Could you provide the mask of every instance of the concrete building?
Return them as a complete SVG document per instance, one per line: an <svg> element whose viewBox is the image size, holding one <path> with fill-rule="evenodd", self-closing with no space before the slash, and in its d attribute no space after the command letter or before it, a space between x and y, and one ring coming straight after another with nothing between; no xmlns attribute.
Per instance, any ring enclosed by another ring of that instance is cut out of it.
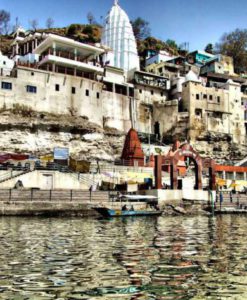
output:
<svg viewBox="0 0 247 300"><path fill-rule="evenodd" d="M241 101L243 96L241 92L241 85L230 80L220 89L212 87L204 87L201 82L190 79L183 84L182 101L182 110L189 113L189 128L187 137L192 141L194 141L202 134L206 132L226 134L231 137L232 141L240 144L244 144L246 135L244 116L244 109Z"/></svg>
<svg viewBox="0 0 247 300"><path fill-rule="evenodd" d="M209 61L213 58L214 58L214 55L204 51L197 50L193 52L192 52L187 55L187 61L191 64L195 64L199 66L201 66L208 62Z"/></svg>
<svg viewBox="0 0 247 300"><path fill-rule="evenodd" d="M204 75L209 73L213 73L224 74L232 76L237 76L234 71L233 59L231 57L222 55L218 54L220 55L217 55L213 58L209 60L202 66L200 71L201 75Z"/></svg>
<svg viewBox="0 0 247 300"><path fill-rule="evenodd" d="M9 76L14 66L14 61L8 58L7 56L3 55L1 51L0 52L0 75L3 76Z"/></svg>
<svg viewBox="0 0 247 300"><path fill-rule="evenodd" d="M145 63L146 67L153 64L159 64L159 63L167 61L173 58L173 56L169 53L166 51L159 51L159 52L152 55L148 55L146 58L146 62Z"/></svg>
<svg viewBox="0 0 247 300"><path fill-rule="evenodd" d="M108 14L107 14L103 31L101 44L108 47L113 51L113 55L109 57L108 65L121 68L126 72L135 69L139 70L140 64L138 55L137 50L137 46L131 23L126 13L119 5L117 0L115 0L113 6Z"/></svg>

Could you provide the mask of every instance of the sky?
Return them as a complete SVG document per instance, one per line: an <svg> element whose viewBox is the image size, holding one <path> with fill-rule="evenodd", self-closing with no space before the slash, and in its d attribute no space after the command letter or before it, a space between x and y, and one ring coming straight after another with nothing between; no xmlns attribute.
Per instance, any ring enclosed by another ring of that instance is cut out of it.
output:
<svg viewBox="0 0 247 300"><path fill-rule="evenodd" d="M148 21L150 25L152 36L163 40L172 39L176 41L178 45L185 43L189 43L189 50L203 50L208 43L214 43L218 42L223 33L229 32L237 28L247 28L247 0L161 0L119 0L119 4L126 12L129 16L131 20L140 17ZM87 12L92 12L98 22L101 23L114 2L113 0L8 0L0 0L0 9L10 11L13 25L15 22L15 18L18 17L19 21L24 28L29 29L30 20L37 19L39 23L39 27L44 27L48 16L53 18L55 27L63 27L73 23L87 23Z"/></svg>

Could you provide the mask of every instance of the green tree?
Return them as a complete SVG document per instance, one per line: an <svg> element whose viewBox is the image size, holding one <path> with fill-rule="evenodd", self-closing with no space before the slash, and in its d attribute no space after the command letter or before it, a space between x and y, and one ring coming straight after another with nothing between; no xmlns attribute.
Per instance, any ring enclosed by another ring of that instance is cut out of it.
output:
<svg viewBox="0 0 247 300"><path fill-rule="evenodd" d="M78 33L78 32L82 32L83 28L83 25L79 24L72 24L68 27L67 32L67 36L69 36L69 37L74 35Z"/></svg>
<svg viewBox="0 0 247 300"><path fill-rule="evenodd" d="M214 53L214 48L212 43L208 43L210 44L207 44L204 50L205 50L205 52L212 54Z"/></svg>
<svg viewBox="0 0 247 300"><path fill-rule="evenodd" d="M173 49L178 50L178 46L176 42L174 40L170 39L169 38L166 42L166 43L169 47Z"/></svg>
<svg viewBox="0 0 247 300"><path fill-rule="evenodd" d="M138 41L143 40L149 36L151 31L149 26L149 22L139 17L133 21L131 22L133 29L134 34L136 38Z"/></svg>
<svg viewBox="0 0 247 300"><path fill-rule="evenodd" d="M228 33L226 33L221 37L220 41L216 46L217 52L221 54L231 56L233 59L235 72L238 73L247 72L247 51L246 53L247 45L247 29L237 29L232 32Z"/></svg>

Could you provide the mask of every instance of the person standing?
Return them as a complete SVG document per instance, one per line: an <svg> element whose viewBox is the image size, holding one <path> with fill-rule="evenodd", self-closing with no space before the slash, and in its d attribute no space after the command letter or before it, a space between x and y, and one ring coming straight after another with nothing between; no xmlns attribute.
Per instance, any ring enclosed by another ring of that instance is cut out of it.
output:
<svg viewBox="0 0 247 300"><path fill-rule="evenodd" d="M230 201L232 204L233 200L232 196L232 192L231 190L229 194L230 198Z"/></svg>
<svg viewBox="0 0 247 300"><path fill-rule="evenodd" d="M221 190L219 197L220 195L220 211L222 206L223 200L223 194Z"/></svg>

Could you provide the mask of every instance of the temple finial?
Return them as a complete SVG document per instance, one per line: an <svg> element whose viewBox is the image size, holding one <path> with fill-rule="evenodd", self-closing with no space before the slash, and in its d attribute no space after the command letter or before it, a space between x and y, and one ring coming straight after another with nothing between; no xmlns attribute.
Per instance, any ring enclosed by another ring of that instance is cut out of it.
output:
<svg viewBox="0 0 247 300"><path fill-rule="evenodd" d="M114 0L114 5L118 5L119 0Z"/></svg>

